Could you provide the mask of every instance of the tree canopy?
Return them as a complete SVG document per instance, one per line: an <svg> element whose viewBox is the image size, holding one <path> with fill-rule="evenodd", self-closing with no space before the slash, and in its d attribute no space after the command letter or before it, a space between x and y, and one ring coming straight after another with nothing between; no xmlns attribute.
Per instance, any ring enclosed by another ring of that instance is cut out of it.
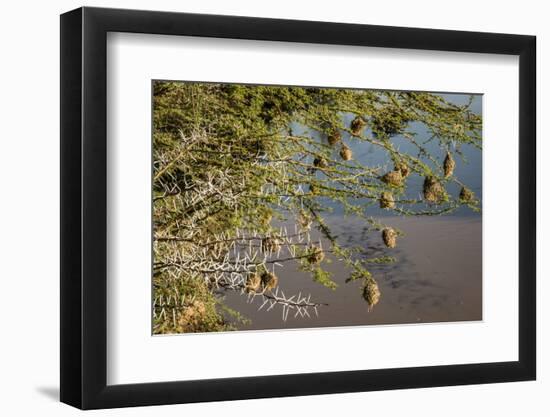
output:
<svg viewBox="0 0 550 417"><path fill-rule="evenodd" d="M462 157L462 146L482 147L482 117L471 110L471 100L463 105L452 104L439 94L348 89L194 83L155 81L153 85L153 143L154 333L215 331L233 329L231 322L248 319L224 305L220 290L238 291L245 297L253 297L272 309L282 309L283 319L291 311L301 315L319 314L323 304L306 294L284 295L284 265L288 262L298 262L302 271L320 284L333 289L337 286L324 266L328 256L342 263L350 272L349 281L362 280L361 295L372 310L382 296L375 277L369 271L369 265L396 262L394 257L374 257L366 247L344 247L333 233L324 216L337 205L347 214L364 220L371 233L377 233L388 248L396 247L400 231L373 218L370 213L375 206L401 216L437 215L451 212L462 206L479 211L479 202L473 192L454 173L456 160ZM385 152L388 164L368 166L355 160L351 143L373 146ZM415 152L401 150L394 139L399 136L411 144ZM422 189L407 192L414 176L422 178ZM413 123L422 125L427 133L422 138L410 128ZM426 142L438 142L437 152L429 151ZM460 191L453 196L447 189L454 183ZM311 230L320 234L323 239L312 239Z"/></svg>

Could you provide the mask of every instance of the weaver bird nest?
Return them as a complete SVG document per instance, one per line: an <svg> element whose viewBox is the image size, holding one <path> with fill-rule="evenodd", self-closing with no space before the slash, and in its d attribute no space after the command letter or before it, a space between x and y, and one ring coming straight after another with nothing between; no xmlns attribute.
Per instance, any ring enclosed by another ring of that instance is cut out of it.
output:
<svg viewBox="0 0 550 417"><path fill-rule="evenodd" d="M319 264L320 263L324 260L325 256L324 252L321 248L314 246L313 246L307 258L308 262L313 265Z"/></svg>
<svg viewBox="0 0 550 417"><path fill-rule="evenodd" d="M352 121L350 125L350 129L353 135L357 136L361 134L362 130L366 127L366 122L362 117L358 116L352 120Z"/></svg>
<svg viewBox="0 0 550 417"><path fill-rule="evenodd" d="M475 196L473 191L464 186L463 186L460 191L459 198L461 202L468 203L473 201Z"/></svg>
<svg viewBox="0 0 550 417"><path fill-rule="evenodd" d="M394 167L394 171L399 171L401 174L403 178L405 178L409 175L411 171L409 166L408 166L406 162L402 161L400 161L396 163Z"/></svg>
<svg viewBox="0 0 550 417"><path fill-rule="evenodd" d="M395 201L392 193L388 191L386 191L381 193L381 196L379 201L380 203L380 208L386 209L390 209L395 208Z"/></svg>
<svg viewBox="0 0 550 417"><path fill-rule="evenodd" d="M444 176L445 178L449 178L453 174L456 164L450 152L447 152L443 165L444 171Z"/></svg>
<svg viewBox="0 0 550 417"><path fill-rule="evenodd" d="M435 177L431 176L427 176L424 181L423 188L423 192L425 200L431 203L439 203L446 199L446 193L444 188L441 184Z"/></svg>
<svg viewBox="0 0 550 417"><path fill-rule="evenodd" d="M344 145L343 145L340 151L340 155L343 160L348 161L352 159L353 155L352 151L351 150L348 146Z"/></svg>
<svg viewBox="0 0 550 417"><path fill-rule="evenodd" d="M334 130L327 136L327 140L329 145L332 146L336 145L337 143L341 141L342 137L340 132L338 130Z"/></svg>
<svg viewBox="0 0 550 417"><path fill-rule="evenodd" d="M313 162L313 165L316 167L321 169L328 168L329 165L327 160L324 158L322 158L316 157Z"/></svg>
<svg viewBox="0 0 550 417"><path fill-rule="evenodd" d="M389 248L395 248L396 246L397 233L393 228L389 227L386 228L382 230L382 237L385 245Z"/></svg>
<svg viewBox="0 0 550 417"><path fill-rule="evenodd" d="M393 171L391 171L383 175L380 179L385 183L392 186L398 187L402 185L403 183L403 177L401 171L397 170Z"/></svg>
<svg viewBox="0 0 550 417"><path fill-rule="evenodd" d="M257 292L260 288L262 281L261 277L259 274L255 273L250 275L249 275L246 282L246 291L250 293L255 292Z"/></svg>
<svg viewBox="0 0 550 417"><path fill-rule="evenodd" d="M381 294L377 282L371 278L366 281L362 291L362 295L364 299L368 305L368 312L372 311L375 305L379 302Z"/></svg>
<svg viewBox="0 0 550 417"><path fill-rule="evenodd" d="M273 273L265 271L261 276L261 280L264 290L265 291L274 289L278 284L278 277Z"/></svg>

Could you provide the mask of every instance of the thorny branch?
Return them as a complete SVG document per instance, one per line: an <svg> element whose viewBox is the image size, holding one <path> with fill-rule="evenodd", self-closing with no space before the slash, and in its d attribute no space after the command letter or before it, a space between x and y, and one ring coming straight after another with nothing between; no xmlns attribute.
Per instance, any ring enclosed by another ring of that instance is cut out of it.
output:
<svg viewBox="0 0 550 417"><path fill-rule="evenodd" d="M334 288L330 275L321 265L328 252L351 271L350 281L363 281L363 296L371 309L380 297L378 286L368 270L369 264L391 262L391 257L369 258L365 250L343 249L323 217L328 209L327 200L340 204L345 211L365 220L371 232L381 233L387 247L394 247L398 231L370 219L367 209L375 204L397 215L416 216L448 213L464 205L478 211L478 202L464 184L453 175L454 161L452 153L462 158L461 147L468 144L481 149L481 118L470 111L469 104L458 107L433 94L283 87L262 87L213 84L155 82L154 101L153 215L154 227L154 305L155 333L187 331L209 331L229 328L217 310L226 308L219 298L224 291L234 291L259 305L260 310L281 309L284 321L292 311L294 317L309 317L325 304L301 293L290 295L283 293L285 264L295 263L322 285ZM388 165L364 166L356 161L349 146L351 142L368 144L388 154ZM417 199L406 196L408 176L426 178ZM425 141L406 128L410 122L422 123L428 131ZM403 153L391 139L398 134L416 151ZM437 139L446 158L430 153L425 144ZM452 182L462 187L460 195L451 196L444 187ZM322 239L312 240L311 228L317 229ZM304 127L303 132L293 131L296 123ZM274 226L294 221L294 227ZM355 117L351 123L345 121L345 114ZM237 312L228 312L239 319Z"/></svg>

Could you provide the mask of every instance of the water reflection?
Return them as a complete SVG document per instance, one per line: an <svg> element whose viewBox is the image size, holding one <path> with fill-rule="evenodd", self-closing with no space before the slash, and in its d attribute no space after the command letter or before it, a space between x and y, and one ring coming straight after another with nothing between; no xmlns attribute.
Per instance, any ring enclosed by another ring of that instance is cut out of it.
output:
<svg viewBox="0 0 550 417"><path fill-rule="evenodd" d="M258 311L259 303L248 304L243 297L233 292L225 293L225 304L252 318L252 323L237 326L242 330L320 327L330 326L458 321L482 320L481 286L481 216L426 217L414 218L393 217L384 219L404 232L396 249L389 249L375 236L366 233L362 224L356 220L336 215L328 217L327 221L336 233L345 236L345 244L351 246L359 245L367 249L372 256L395 256L399 261L391 266L373 264L370 270L376 278L383 296L374 310L367 313L368 307L361 295L362 288L359 282L345 282L349 275L349 270L336 261L326 267L333 275L333 280L339 285L335 291L323 287L311 280L310 276L298 270L295 265L286 264L279 271L281 288L286 292L291 293L299 291L311 293L312 298L329 304L320 308L318 317L303 318L290 316L285 323L278 313Z"/></svg>

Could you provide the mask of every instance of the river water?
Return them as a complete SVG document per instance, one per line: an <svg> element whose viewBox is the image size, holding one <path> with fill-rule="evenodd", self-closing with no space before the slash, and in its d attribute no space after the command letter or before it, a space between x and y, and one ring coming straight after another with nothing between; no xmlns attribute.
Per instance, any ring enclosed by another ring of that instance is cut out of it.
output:
<svg viewBox="0 0 550 417"><path fill-rule="evenodd" d="M379 303L370 313L361 295L361 282L345 282L350 272L339 262L325 263L323 267L333 273L332 279L339 285L335 291L313 282L310 275L299 271L296 264L287 263L278 269L279 287L285 294L304 293L311 295L311 300L328 304L319 308L318 313L306 318L289 314L286 321L282 321L282 309L277 307L270 311L258 310L261 303L260 296L250 300L245 295L229 291L223 294L225 304L251 320L250 324L235 323L239 330L280 329L385 324L419 323L482 320L482 215L464 207L451 214L439 216L390 217L376 206L368 207L368 214L386 224L400 229L404 233L395 249L385 248L379 233L364 234L365 221L351 217L345 217L340 207L334 204L332 214L325 218L342 245L368 248L369 256L392 256L398 258L395 264L372 266L370 270L377 281L382 295ZM477 199L482 199L482 152L472 146L461 146L464 159L456 158L455 176L475 192ZM354 159L366 166L380 166L386 170L387 154L374 146L343 137L354 153ZM423 178L412 174L408 179L407 196L414 198L421 196ZM405 138L398 136L391 139L401 152L415 152L414 148ZM431 153L442 160L446 152L435 139L425 145ZM469 95L441 94L448 100L457 104L466 104ZM428 136L423 126L412 124L408 127L421 139ZM481 115L483 97L478 95L473 101L471 109ZM458 195L459 185L449 184L447 190L452 195ZM352 115L347 116L347 123L351 121Z"/></svg>
<svg viewBox="0 0 550 417"><path fill-rule="evenodd" d="M282 321L282 309L277 307L270 311L258 310L261 304L260 296L250 301L245 295L228 291L225 295L225 304L252 320L248 325L236 324L240 330L349 326L356 325L417 323L482 320L482 274L481 217L424 217L418 218L388 217L383 219L384 223L398 228L404 233L395 249L386 248L378 235L364 234L362 225L359 221L341 217L329 218L328 222L336 233L341 235L346 245L362 245L375 256L392 255L398 259L395 264L375 266L370 269L378 283L382 295L378 304L370 313L361 295L361 282L344 282L349 275L349 270L336 261L325 266L333 275L333 280L339 285L335 291L312 281L310 276L298 270L295 265L288 263L277 270L280 288L288 295L300 292L312 295L310 300L329 304L318 308L318 316L302 317L289 314L286 321Z"/></svg>

